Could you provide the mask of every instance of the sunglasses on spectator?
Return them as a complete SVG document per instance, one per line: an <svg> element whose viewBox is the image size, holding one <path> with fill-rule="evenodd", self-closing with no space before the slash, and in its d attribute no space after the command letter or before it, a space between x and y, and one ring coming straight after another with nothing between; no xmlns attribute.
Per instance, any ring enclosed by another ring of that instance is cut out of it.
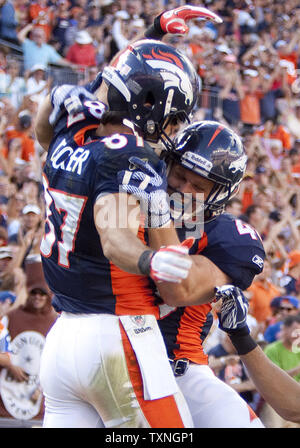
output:
<svg viewBox="0 0 300 448"><path fill-rule="evenodd" d="M296 309L292 307L281 307L283 306L279 307L279 310L283 311L284 310L288 312L290 312Z"/></svg>
<svg viewBox="0 0 300 448"><path fill-rule="evenodd" d="M40 289L34 289L30 291L30 294L33 295L38 295L36 294L42 295L46 295L48 294L44 291Z"/></svg>

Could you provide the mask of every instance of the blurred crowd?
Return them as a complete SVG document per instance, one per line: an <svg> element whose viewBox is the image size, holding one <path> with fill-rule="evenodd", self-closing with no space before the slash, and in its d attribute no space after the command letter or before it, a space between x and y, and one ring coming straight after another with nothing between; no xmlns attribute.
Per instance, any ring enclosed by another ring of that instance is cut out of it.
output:
<svg viewBox="0 0 300 448"><path fill-rule="evenodd" d="M298 348L300 340L300 73L300 5L298 0L206 0L201 1L153 0L51 0L0 0L0 302L9 306L0 310L0 332L2 315L19 307L26 307L31 287L43 284L39 247L43 231L44 207L41 170L46 155L34 137L33 126L38 107L53 85L62 83L85 84L95 77L119 50L148 27L159 13L187 3L207 7L224 18L221 26L201 20L191 20L189 34L182 36L166 36L163 40L177 47L190 58L197 69L202 86L193 120L213 119L229 125L242 137L248 157L247 171L239 193L227 206L227 211L245 221L244 231L251 234L251 226L255 227L263 240L267 256L264 270L245 293L249 300L249 323L254 335L271 359L300 381L300 357ZM271 427L289 426L288 422L280 421L258 395L234 352L229 339L218 330L215 311L215 323L205 343L211 366L220 377L238 390L258 414L265 416L265 423ZM287 352L275 357L273 344L281 344ZM291 353L294 357L290 364L283 361Z"/></svg>

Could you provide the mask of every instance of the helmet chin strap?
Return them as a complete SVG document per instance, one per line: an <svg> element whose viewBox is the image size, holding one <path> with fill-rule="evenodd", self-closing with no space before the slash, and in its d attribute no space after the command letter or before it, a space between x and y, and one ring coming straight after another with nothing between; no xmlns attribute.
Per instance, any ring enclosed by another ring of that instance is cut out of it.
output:
<svg viewBox="0 0 300 448"><path fill-rule="evenodd" d="M160 130L162 131L158 132L160 136L159 137L157 141L151 140L150 135L149 138L145 137L144 139L154 150L156 154L160 157L162 152L164 151L171 152L174 148L174 144L171 138L166 134L164 130ZM158 126L157 123L156 126Z"/></svg>
<svg viewBox="0 0 300 448"><path fill-rule="evenodd" d="M125 118L124 120L123 118L123 124L131 129L137 140L137 146L143 146L143 139L139 133L135 124L131 121Z"/></svg>
<svg viewBox="0 0 300 448"><path fill-rule="evenodd" d="M157 143L150 141L145 140L151 147L159 158L161 154L165 149L162 142L159 140Z"/></svg>
<svg viewBox="0 0 300 448"><path fill-rule="evenodd" d="M167 151L171 151L174 150L174 143L173 141L163 129L162 128L160 135L160 140L162 143L164 147Z"/></svg>
<svg viewBox="0 0 300 448"><path fill-rule="evenodd" d="M163 138L159 137L158 141L155 141L147 140L147 138L143 138L140 134L139 129L138 131L138 126L133 123L133 122L126 118L124 118L123 121L123 125L124 125L131 129L136 138L137 138L138 146L143 146L143 140L147 142L153 149L158 156L160 156L162 152L163 151L169 148L169 146L173 144L172 140L163 132L164 136L168 141L168 145L165 144Z"/></svg>

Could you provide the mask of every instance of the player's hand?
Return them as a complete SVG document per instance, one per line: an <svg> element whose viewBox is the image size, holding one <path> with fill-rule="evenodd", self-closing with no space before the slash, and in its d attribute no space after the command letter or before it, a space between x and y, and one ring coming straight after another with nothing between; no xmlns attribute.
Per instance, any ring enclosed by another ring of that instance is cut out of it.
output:
<svg viewBox="0 0 300 448"><path fill-rule="evenodd" d="M223 285L225 286L215 288L216 300L222 299L222 304L220 312L218 315L219 319L219 325L220 329L228 333L231 333L236 331L248 329L249 330L246 322L248 309L248 302L240 288L236 287L232 285Z"/></svg>
<svg viewBox="0 0 300 448"><path fill-rule="evenodd" d="M222 23L223 21L218 15L204 7L193 6L185 5L163 13L155 19L154 28L160 28L164 34L170 33L171 34L185 34L188 32L189 28L185 22L192 19L201 18L211 20L217 23Z"/></svg>
<svg viewBox="0 0 300 448"><path fill-rule="evenodd" d="M166 191L167 187L166 166L164 162L160 161L156 170L147 162L137 157L132 157L128 160L132 165L132 169L122 171L118 172L118 180L121 191L134 195L140 202L142 210L148 218L148 222L145 223L150 227L155 228L164 226L170 222L170 212L168 198Z"/></svg>
<svg viewBox="0 0 300 448"><path fill-rule="evenodd" d="M83 109L84 105L84 101L88 100L92 101L96 101L97 99L94 95L83 87L79 87L72 85L66 85L57 86L52 89L50 96L53 110L49 117L49 122L51 126L55 126L55 125L60 118L65 112L66 110L68 114L78 113Z"/></svg>
<svg viewBox="0 0 300 448"><path fill-rule="evenodd" d="M74 86L72 85L64 84L66 85L56 86L51 90L50 95L50 99L53 109L49 117L49 121L50 125L55 126L56 123L63 113L63 105L64 101L67 97Z"/></svg>
<svg viewBox="0 0 300 448"><path fill-rule="evenodd" d="M29 376L22 368L16 365L12 365L9 367L9 371L10 373L17 382L23 382L28 380Z"/></svg>
<svg viewBox="0 0 300 448"><path fill-rule="evenodd" d="M192 265L192 261L188 256L188 248L181 246L174 246L170 245L165 247L160 248L152 257L150 263L150 276L154 281L158 282L165 281L175 283L179 283L183 280L187 278L190 269Z"/></svg>

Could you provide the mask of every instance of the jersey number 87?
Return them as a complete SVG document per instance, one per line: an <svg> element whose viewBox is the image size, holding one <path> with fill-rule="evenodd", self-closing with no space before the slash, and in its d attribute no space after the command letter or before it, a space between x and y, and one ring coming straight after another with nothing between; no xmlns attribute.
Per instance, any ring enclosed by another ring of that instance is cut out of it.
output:
<svg viewBox="0 0 300 448"><path fill-rule="evenodd" d="M58 251L58 264L63 267L68 268L70 267L69 254L74 251L76 237L79 227L81 218L87 199L87 197L66 193L66 192L50 188L47 180L45 176L43 176L43 181L45 193L46 211L46 216L45 227L48 226L48 231L45 233L41 242L40 249L42 255L47 258L51 257L54 245L57 241ZM52 215L51 206L54 206L54 212L57 218L56 221L60 221L60 241L58 238L55 227L50 218Z"/></svg>

